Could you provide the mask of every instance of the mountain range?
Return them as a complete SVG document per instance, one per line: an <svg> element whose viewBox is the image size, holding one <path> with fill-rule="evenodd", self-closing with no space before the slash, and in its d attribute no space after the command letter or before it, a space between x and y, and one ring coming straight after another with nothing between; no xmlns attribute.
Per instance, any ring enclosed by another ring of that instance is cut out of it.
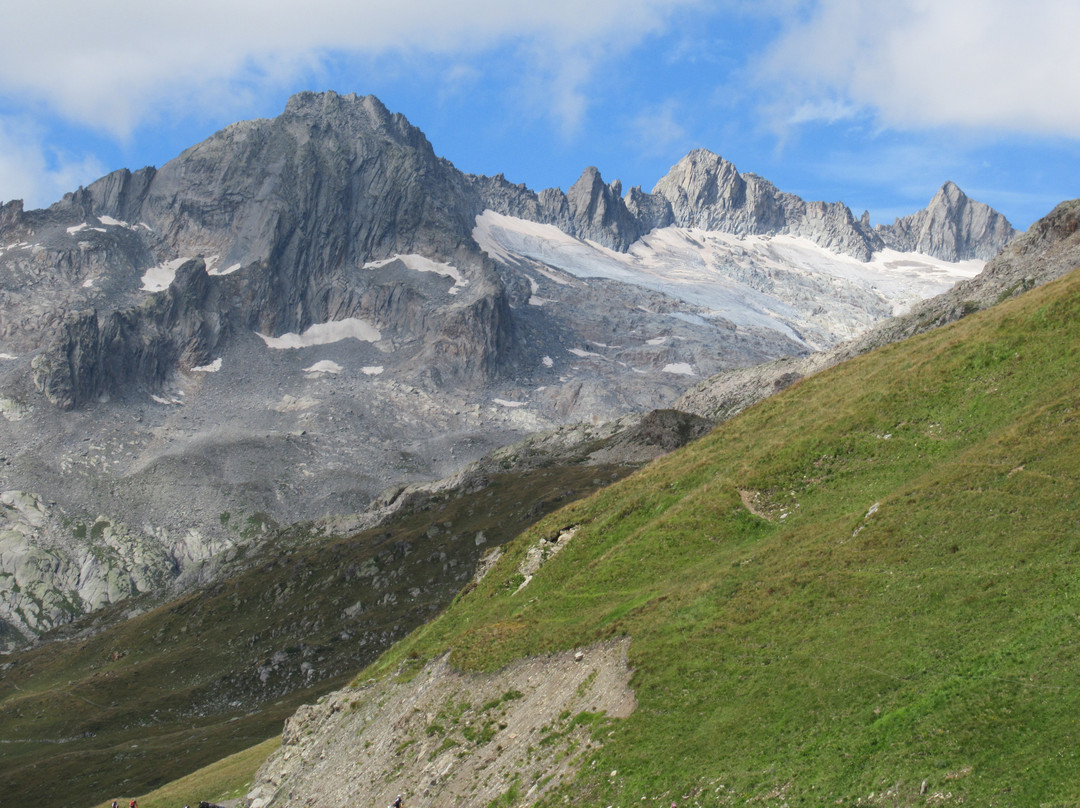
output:
<svg viewBox="0 0 1080 808"><path fill-rule="evenodd" d="M1071 748L1073 691L1067 687L1072 530L1070 338L1076 279L1080 258L1080 201L1061 205L1003 251L976 279L875 327L847 349L849 361L798 380L775 370L802 360L779 360L760 367L757 388L791 389L701 438L711 421L672 411L590 427L582 424L500 450L447 480L391 491L361 520L290 527L251 547L226 576L134 617L121 605L61 627L35 648L8 657L0 682L0 785L21 800L86 806L88 794L139 794L206 763L210 766L140 800L150 808L249 792L249 805L373 802L402 792L411 804L449 801L558 804L567 793L610 801L622 794L707 803L841 798L883 805L959 804L1007 793L1016 804L1069 803L1069 781L1052 749ZM729 402L734 380L726 373L697 387L690 403ZM292 713L277 754L249 790L251 774L276 746L265 739ZM618 483L635 465L696 438L690 446ZM329 694L405 634L406 638L344 690Z"/></svg>
<svg viewBox="0 0 1080 808"><path fill-rule="evenodd" d="M305 93L292 97L279 118L232 124L160 168L115 171L44 210L26 211L17 200L0 207L0 496L5 504L0 529L0 640L11 649L77 616L146 592L169 594L217 577L276 526L361 512L387 487L444 477L494 449L535 432L666 406L692 385L719 372L827 349L976 273L1015 234L1004 218L947 182L925 210L876 228L840 203L806 202L702 149L689 153L649 192L605 182L593 167L567 190L533 191L502 178L464 175L438 156L423 134L374 98Z"/></svg>
<svg viewBox="0 0 1080 808"><path fill-rule="evenodd" d="M113 173L42 212L2 206L1 476L0 573L7 659L0 668L0 784L19 799L85 806L87 794L138 793L269 736L295 712L246 798L249 806L375 802L401 791L409 804L681 801L708 804L860 801L867 805L1074 801L1053 750L1075 748L1068 634L1073 497L1069 455L1073 277L1080 260L1080 203L1065 203L1018 238L1001 217L946 183L926 210L876 228L838 203L806 203L700 149L683 158L650 193L605 183L592 168L566 193L459 174L418 132L373 99L303 93L277 119L233 125L159 169ZM244 756L249 773L271 751L263 744ZM690 446L626 478L637 467L690 441ZM199 800L189 784L168 800ZM214 764L198 782L223 783Z"/></svg>

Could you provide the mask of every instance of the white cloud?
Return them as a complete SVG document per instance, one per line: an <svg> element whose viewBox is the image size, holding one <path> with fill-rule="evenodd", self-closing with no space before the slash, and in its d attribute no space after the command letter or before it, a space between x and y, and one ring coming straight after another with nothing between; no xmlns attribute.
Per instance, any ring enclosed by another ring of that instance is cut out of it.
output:
<svg viewBox="0 0 1080 808"><path fill-rule="evenodd" d="M810 14L794 15L784 34L768 49L760 67L764 77L781 85L786 111L777 117L787 123L823 118L827 121L850 106L874 111L883 124L898 128L954 126L1067 136L1080 136L1080 106L1073 101L1080 96L1080 50L1075 41L1080 25L1080 4L1071 0L895 0L886 4L859 0L821 0L811 5Z"/></svg>
<svg viewBox="0 0 1080 808"><path fill-rule="evenodd" d="M77 155L43 146L41 133L37 127L18 117L0 117L0 202L22 197L28 210L45 206L78 186L87 184L104 173L103 165L93 156Z"/></svg>
<svg viewBox="0 0 1080 808"><path fill-rule="evenodd" d="M438 0L400 0L394 3L347 0L267 0L255 7L247 0L192 0L182 3L153 0L119 0L102 6L74 0L58 0L48 3L22 3L5 10L5 30L18 33L7 38L0 93L9 97L42 101L63 116L124 137L148 117L167 111L171 114L244 95L264 86L281 86L295 77L316 72L328 53L379 54L387 52L472 55L489 47L518 42L537 59L537 70L550 85L554 114L570 125L581 117L584 100L580 85L597 60L614 49L629 47L663 26L671 10L700 0L548 0L544 3L477 0L448 3Z"/></svg>

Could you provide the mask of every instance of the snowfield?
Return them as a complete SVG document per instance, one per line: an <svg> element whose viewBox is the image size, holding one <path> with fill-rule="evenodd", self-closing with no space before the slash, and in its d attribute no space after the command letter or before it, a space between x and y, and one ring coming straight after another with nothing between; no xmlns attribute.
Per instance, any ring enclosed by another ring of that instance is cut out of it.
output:
<svg viewBox="0 0 1080 808"><path fill-rule="evenodd" d="M867 262L832 252L796 235L746 236L670 226L647 233L624 254L568 235L556 228L487 211L477 217L473 236L488 256L513 266L523 266L556 283L569 283L561 273L581 279L605 278L649 289L687 303L708 318L721 318L739 326L770 328L811 347L822 347L823 340L812 335L823 328L834 339L851 337L881 317L905 313L915 302L938 294L981 271L985 263L976 259L953 263L920 254L884 249ZM706 322L700 315L684 312L676 314L690 321ZM539 287L533 283L531 303L550 302L538 297Z"/></svg>
<svg viewBox="0 0 1080 808"><path fill-rule="evenodd" d="M208 373L212 373L220 371L222 367L223 361L221 357L219 357L206 365L198 366L191 369L193 372Z"/></svg>
<svg viewBox="0 0 1080 808"><path fill-rule="evenodd" d="M178 268L191 258L182 257L148 269L142 276L142 291L157 292L166 290L171 286Z"/></svg>
<svg viewBox="0 0 1080 808"><path fill-rule="evenodd" d="M255 332L269 348L280 350L302 348L328 344L351 338L366 342L378 342L381 338L381 332L365 320L358 318L349 318L339 321L311 325L301 336L290 331L278 337L274 337Z"/></svg>
<svg viewBox="0 0 1080 808"><path fill-rule="evenodd" d="M317 373L340 374L344 368L341 365L331 360L321 360L304 369L305 372L312 373Z"/></svg>
<svg viewBox="0 0 1080 808"><path fill-rule="evenodd" d="M454 282L454 286L449 290L449 294L457 294L460 289L468 285L469 281L462 276L460 270L450 264L437 262L417 254L395 254L391 258L365 263L362 269L373 269L380 268L394 262L399 261L412 271L435 273L451 278Z"/></svg>

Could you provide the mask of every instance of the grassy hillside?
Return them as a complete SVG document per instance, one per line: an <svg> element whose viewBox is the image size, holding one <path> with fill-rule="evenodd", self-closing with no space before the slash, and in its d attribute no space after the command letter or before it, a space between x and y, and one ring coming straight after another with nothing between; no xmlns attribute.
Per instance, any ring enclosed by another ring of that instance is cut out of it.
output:
<svg viewBox="0 0 1080 808"><path fill-rule="evenodd" d="M278 734L284 721L298 707L341 685L390 645L442 609L473 575L479 556L505 542L546 513L630 471L627 466L555 466L491 475L467 490L453 489L417 499L389 522L349 537L317 538L296 527L268 542L246 571L96 633L56 641L16 656L0 668L0 801L79 808L122 795L143 794L218 759ZM214 795L189 794L189 803ZM82 624L64 629L68 634L86 626Z"/></svg>
<svg viewBox="0 0 1080 808"><path fill-rule="evenodd" d="M453 662L466 669L493 669L518 656L629 634L638 708L630 718L604 728L605 748L586 761L577 783L543 801L586 805L717 804L1080 805L1080 450L1080 274L1076 273L944 329L864 355L758 405L702 440L543 520L514 542L494 570L438 619L414 633L377 664L374 671L406 670L451 648ZM519 563L537 539L580 523L575 539L520 591Z"/></svg>

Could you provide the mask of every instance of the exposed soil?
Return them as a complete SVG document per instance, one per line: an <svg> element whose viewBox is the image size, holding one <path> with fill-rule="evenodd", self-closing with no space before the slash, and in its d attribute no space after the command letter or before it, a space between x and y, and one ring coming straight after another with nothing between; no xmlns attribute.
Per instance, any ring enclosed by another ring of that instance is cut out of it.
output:
<svg viewBox="0 0 1080 808"><path fill-rule="evenodd" d="M389 805L399 793L408 807L483 805L511 790L516 804L532 801L573 773L599 743L593 731L597 721L625 718L637 707L627 657L629 637L574 651L522 660L492 675L465 674L451 668L445 658L433 661L407 682L398 678L345 689L299 711L286 725L281 749L263 766L247 799L248 808L275 808L279 806L318 806L328 808Z"/></svg>

